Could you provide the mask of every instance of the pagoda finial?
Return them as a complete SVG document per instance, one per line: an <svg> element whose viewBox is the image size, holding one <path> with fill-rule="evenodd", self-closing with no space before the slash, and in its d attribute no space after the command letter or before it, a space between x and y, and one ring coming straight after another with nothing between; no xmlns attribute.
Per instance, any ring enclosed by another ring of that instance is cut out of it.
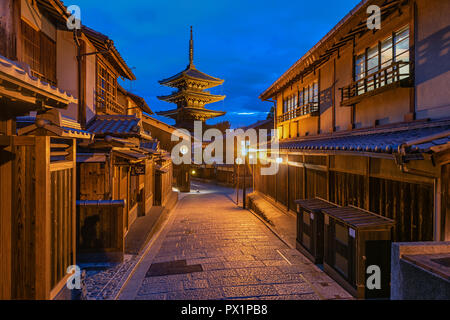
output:
<svg viewBox="0 0 450 320"><path fill-rule="evenodd" d="M190 35L189 52L189 66L194 66L193 59L194 52L193 51L193 30L191 25L190 27Z"/></svg>

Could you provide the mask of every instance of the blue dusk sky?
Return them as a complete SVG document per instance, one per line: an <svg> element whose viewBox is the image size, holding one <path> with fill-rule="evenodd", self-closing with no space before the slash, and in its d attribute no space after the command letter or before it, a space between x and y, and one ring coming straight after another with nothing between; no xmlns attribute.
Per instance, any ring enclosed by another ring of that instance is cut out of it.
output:
<svg viewBox="0 0 450 320"><path fill-rule="evenodd" d="M288 1L244 0L208 0L174 0L170 1L138 0L64 0L65 5L78 5L81 9L81 19L83 24L105 34L114 41L117 48L137 77L137 81L125 81L121 82L125 89L144 97L152 110L157 111L172 109L176 106L159 100L156 96L170 93L172 89L159 85L158 81L171 76L185 69L188 64L189 26L193 25L194 35L194 63L198 69L208 74L226 80L222 86L211 89L211 93L227 95L226 100L208 105L207 108L226 111L227 115L207 121L208 124L229 120L233 128L244 126L265 118L272 105L268 102L262 102L258 97L266 89L294 63L312 47L351 10L358 4L360 0L324 0L320 1L292 0ZM156 117L170 124L174 123L171 119Z"/></svg>

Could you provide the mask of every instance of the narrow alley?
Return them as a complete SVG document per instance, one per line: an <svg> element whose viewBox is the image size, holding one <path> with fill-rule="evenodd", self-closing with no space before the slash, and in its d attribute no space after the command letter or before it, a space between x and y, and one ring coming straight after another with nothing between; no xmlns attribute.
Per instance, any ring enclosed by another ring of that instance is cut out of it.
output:
<svg viewBox="0 0 450 320"><path fill-rule="evenodd" d="M250 212L236 206L234 190L223 187L197 184L192 192L183 196L168 218L167 222L156 236L133 273L122 289L119 299L186 300L211 299L293 299L304 300L335 299L351 299L350 295L296 250L292 249L267 228L265 224Z"/></svg>

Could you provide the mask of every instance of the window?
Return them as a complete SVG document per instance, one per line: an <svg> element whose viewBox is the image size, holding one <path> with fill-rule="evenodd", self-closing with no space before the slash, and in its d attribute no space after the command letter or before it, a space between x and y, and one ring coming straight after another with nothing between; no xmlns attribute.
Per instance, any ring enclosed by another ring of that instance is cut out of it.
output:
<svg viewBox="0 0 450 320"><path fill-rule="evenodd" d="M379 43L365 50L365 52L355 57L354 70L354 80L356 83L356 91L358 95L373 90L378 87L409 77L409 49L409 27L405 27ZM406 62L406 64L401 64L398 66L400 74L398 78L394 77L394 72L396 69L389 68L397 62ZM387 69L387 74L382 71ZM369 77L367 80L361 81L367 77ZM368 76L375 75L372 77Z"/></svg>
<svg viewBox="0 0 450 320"><path fill-rule="evenodd" d="M115 74L110 70L98 58L97 67L97 86L96 99L97 103L96 108L100 111L111 113L121 114L125 111L121 108L117 102L117 78Z"/></svg>
<svg viewBox="0 0 450 320"><path fill-rule="evenodd" d="M304 102L304 97L303 92L301 89L299 92L299 101L298 106L300 106L298 107L303 106Z"/></svg>
<svg viewBox="0 0 450 320"><path fill-rule="evenodd" d="M298 92L283 99L283 114L279 117L279 121L284 121L317 111L318 107L319 97L319 90L318 81L314 81L313 83L298 90Z"/></svg>
<svg viewBox="0 0 450 320"><path fill-rule="evenodd" d="M394 48L395 52L394 53L394 57L395 61L399 61L408 62L410 61L409 48L409 29L407 28L397 33L396 33L394 41L395 46ZM409 65L404 65L400 67L400 79L408 78L409 74Z"/></svg>
<svg viewBox="0 0 450 320"><path fill-rule="evenodd" d="M52 85L56 86L56 43L45 34L32 28L29 24L22 20L21 21L22 51L21 60L30 66L32 75Z"/></svg>

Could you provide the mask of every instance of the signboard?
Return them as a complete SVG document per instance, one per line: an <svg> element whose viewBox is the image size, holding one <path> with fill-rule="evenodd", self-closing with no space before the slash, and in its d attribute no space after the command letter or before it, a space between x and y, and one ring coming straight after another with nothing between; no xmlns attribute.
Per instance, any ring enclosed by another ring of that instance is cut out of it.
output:
<svg viewBox="0 0 450 320"><path fill-rule="evenodd" d="M145 175L145 165L137 165L132 167L131 168L131 175L137 176L138 175Z"/></svg>

